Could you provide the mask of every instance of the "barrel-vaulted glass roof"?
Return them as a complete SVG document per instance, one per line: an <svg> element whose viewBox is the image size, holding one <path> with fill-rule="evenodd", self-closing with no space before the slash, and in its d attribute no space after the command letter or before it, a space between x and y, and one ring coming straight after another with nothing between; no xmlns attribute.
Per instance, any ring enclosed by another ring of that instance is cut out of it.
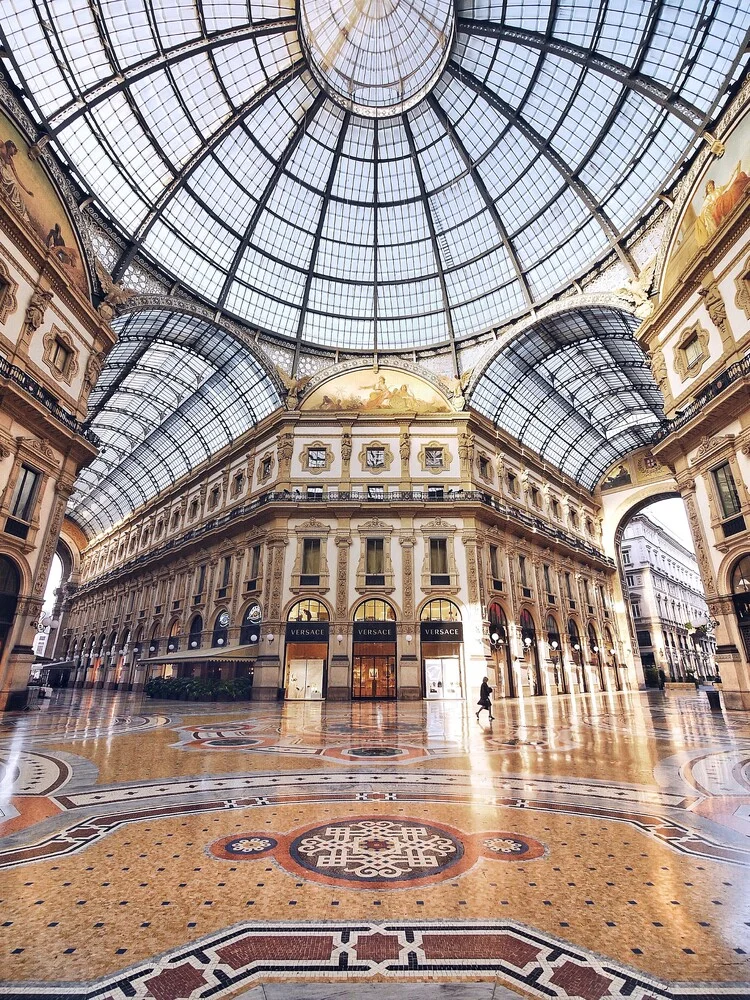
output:
<svg viewBox="0 0 750 1000"><path fill-rule="evenodd" d="M595 308L562 313L540 321L502 348L493 358L471 392L469 404L534 452L591 491L611 465L633 450L647 445L664 416L662 395L654 381L648 361L633 335L639 321L615 309Z"/></svg>
<svg viewBox="0 0 750 1000"><path fill-rule="evenodd" d="M626 257L623 238L690 152L738 73L750 21L750 6L740 0L553 0L457 0L454 9L420 0L360 0L353 20L328 24L317 0L205 0L5 0L0 22L10 70L56 150L126 239L114 276L127 280L127 266L141 254L214 306L266 332L305 344L364 351L433 347L493 328L545 299L607 252ZM297 30L304 13L315 28L303 45Z"/></svg>
<svg viewBox="0 0 750 1000"><path fill-rule="evenodd" d="M153 310L129 315L115 321L118 340L89 399L89 423L102 442L98 457L80 473L67 512L92 537L119 521L227 445L282 404L273 379L252 351L228 332L195 316L167 311Z"/></svg>

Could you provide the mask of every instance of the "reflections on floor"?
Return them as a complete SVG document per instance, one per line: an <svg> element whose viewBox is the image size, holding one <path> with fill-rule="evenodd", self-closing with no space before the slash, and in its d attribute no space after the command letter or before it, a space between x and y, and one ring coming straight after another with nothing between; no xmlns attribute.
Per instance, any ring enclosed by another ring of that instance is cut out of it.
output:
<svg viewBox="0 0 750 1000"><path fill-rule="evenodd" d="M60 696L40 710L0 720L0 900L1 997L35 982L34 995L112 998L238 997L266 983L266 998L309 994L277 992L287 982L329 982L334 997L345 984L426 981L448 985L471 980L487 990L464 996L586 997L742 996L750 986L750 718L712 712L697 696L627 693L497 703L494 724L480 723L464 702L225 704L151 702L138 696L81 692Z"/></svg>

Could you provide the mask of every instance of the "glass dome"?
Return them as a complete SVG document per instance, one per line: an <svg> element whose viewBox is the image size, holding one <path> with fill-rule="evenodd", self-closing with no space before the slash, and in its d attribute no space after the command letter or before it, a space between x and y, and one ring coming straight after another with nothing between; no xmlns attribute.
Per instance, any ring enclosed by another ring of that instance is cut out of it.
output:
<svg viewBox="0 0 750 1000"><path fill-rule="evenodd" d="M497 326L549 297L605 254L615 252L627 263L626 236L699 140L744 65L743 44L750 22L747 3L640 0L520 3L495 0L359 0L352 14L320 0L234 0L102 0L97 5L66 0L40 6L33 0L5 0L2 39L11 71L56 150L123 237L123 250L113 272L127 284L130 263L143 256L220 311L291 342L365 352L438 347Z"/></svg>

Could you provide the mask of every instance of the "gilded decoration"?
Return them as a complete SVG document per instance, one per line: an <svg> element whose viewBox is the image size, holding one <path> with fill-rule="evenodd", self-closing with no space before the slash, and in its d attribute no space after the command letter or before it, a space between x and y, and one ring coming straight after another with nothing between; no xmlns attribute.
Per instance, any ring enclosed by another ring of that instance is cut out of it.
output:
<svg viewBox="0 0 750 1000"><path fill-rule="evenodd" d="M7 116L0 111L0 198L12 215L46 247L49 254L62 268L75 286L87 296L88 285L83 266L78 242L61 201L40 163L29 156L29 145Z"/></svg>
<svg viewBox="0 0 750 1000"><path fill-rule="evenodd" d="M304 446L301 458L301 464L304 470L312 475L317 475L329 471L333 461L333 454L330 448L326 443L319 441L315 441Z"/></svg>
<svg viewBox="0 0 750 1000"><path fill-rule="evenodd" d="M316 386L302 402L301 409L334 412L390 413L395 414L416 413L451 413L451 408L444 397L426 381L409 372L393 369L380 369L377 373L370 368L345 372Z"/></svg>
<svg viewBox="0 0 750 1000"><path fill-rule="evenodd" d="M43 360L55 377L70 386L79 369L79 351L75 348L72 337L67 333L54 326L43 336ZM58 346L62 346L67 356L62 366L57 363L55 357Z"/></svg>
<svg viewBox="0 0 750 1000"><path fill-rule="evenodd" d="M698 375L709 358L709 332L702 327L700 323L695 323L681 333L674 349L674 367L683 382ZM687 353L687 347L697 338L701 354L691 363Z"/></svg>
<svg viewBox="0 0 750 1000"><path fill-rule="evenodd" d="M663 293L672 288L679 276L746 205L750 191L750 115L746 114L723 141L724 151L721 156L711 158L691 194L680 220L665 269Z"/></svg>
<svg viewBox="0 0 750 1000"><path fill-rule="evenodd" d="M17 308L17 296L18 284L12 278L6 265L0 259L0 324L4 324L10 315L14 313Z"/></svg>
<svg viewBox="0 0 750 1000"><path fill-rule="evenodd" d="M361 464L362 471L374 474L378 474L389 471L394 460L394 456L388 444L376 440L365 443L360 450L358 457Z"/></svg>
<svg viewBox="0 0 750 1000"><path fill-rule="evenodd" d="M423 444L418 453L418 458L422 471L436 475L446 471L449 469L453 459L452 455L444 444L438 441L433 440Z"/></svg>

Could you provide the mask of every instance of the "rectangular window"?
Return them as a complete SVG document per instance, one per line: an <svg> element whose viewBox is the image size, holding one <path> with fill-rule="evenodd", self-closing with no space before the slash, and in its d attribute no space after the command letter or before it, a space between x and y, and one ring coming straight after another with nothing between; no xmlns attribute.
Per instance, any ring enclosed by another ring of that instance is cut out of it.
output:
<svg viewBox="0 0 750 1000"><path fill-rule="evenodd" d="M427 492L428 496L428 500L444 500L444 488L439 486L428 486Z"/></svg>
<svg viewBox="0 0 750 1000"><path fill-rule="evenodd" d="M556 498L551 498L550 504L552 513L555 518L558 519L560 518L560 505Z"/></svg>
<svg viewBox="0 0 750 1000"><path fill-rule="evenodd" d="M60 339L56 338L53 348L51 360L52 366L56 371L62 375L66 375L72 355L71 349Z"/></svg>
<svg viewBox="0 0 750 1000"><path fill-rule="evenodd" d="M368 499L381 500L385 498L385 488L381 485L372 485L367 487L367 493Z"/></svg>
<svg viewBox="0 0 750 1000"><path fill-rule="evenodd" d="M257 579L259 571L261 548L258 544L252 548L251 556L250 573L251 579Z"/></svg>
<svg viewBox="0 0 750 1000"><path fill-rule="evenodd" d="M640 604L637 602L632 602L631 606L633 615L636 618L641 618L641 613Z"/></svg>
<svg viewBox="0 0 750 1000"><path fill-rule="evenodd" d="M300 583L303 585L318 585L320 580L321 550L321 544L320 539L303 539L302 563L302 567Z"/></svg>
<svg viewBox="0 0 750 1000"><path fill-rule="evenodd" d="M688 368L702 359L703 354L699 339L696 333L688 342L684 344L682 348Z"/></svg>
<svg viewBox="0 0 750 1000"><path fill-rule="evenodd" d="M425 468L442 468L444 465L444 452L442 448L432 447L425 448Z"/></svg>
<svg viewBox="0 0 750 1000"><path fill-rule="evenodd" d="M519 558L519 565L520 581L523 588L528 588L527 568L526 559L522 554Z"/></svg>
<svg viewBox="0 0 750 1000"><path fill-rule="evenodd" d="M443 538L430 538L429 544L431 585L435 586L450 585L450 579L448 568L447 539Z"/></svg>
<svg viewBox="0 0 750 1000"><path fill-rule="evenodd" d="M326 460L327 456L325 448L309 447L307 453L308 460L307 464L310 469L326 468Z"/></svg>
<svg viewBox="0 0 750 1000"><path fill-rule="evenodd" d="M380 538L366 538L365 561L366 584L369 586L383 586L385 583L384 539Z"/></svg>
<svg viewBox="0 0 750 1000"><path fill-rule="evenodd" d="M543 564L543 573L545 588L545 590L548 595L552 594L552 590L550 568L549 564Z"/></svg>
<svg viewBox="0 0 750 1000"><path fill-rule="evenodd" d="M31 519L38 486L41 479L41 474L25 465L21 465L19 476L14 491L10 512L11 517L27 522Z"/></svg>
<svg viewBox="0 0 750 1000"><path fill-rule="evenodd" d="M323 500L323 487L319 486L311 486L307 487L306 494L307 499L312 500Z"/></svg>
<svg viewBox="0 0 750 1000"><path fill-rule="evenodd" d="M196 595L201 595L205 588L206 564L203 564L198 567L198 577L196 591Z"/></svg>
<svg viewBox="0 0 750 1000"><path fill-rule="evenodd" d="M621 550L622 561L624 565L631 565L632 563L630 554L630 550L626 549Z"/></svg>
<svg viewBox="0 0 750 1000"><path fill-rule="evenodd" d="M231 570L231 556L227 556L223 558L222 569L222 578L221 587L225 588L229 585Z"/></svg>
<svg viewBox="0 0 750 1000"><path fill-rule="evenodd" d="M626 582L629 587L631 587L635 586L635 579L634 575L630 574L626 574Z"/></svg>
<svg viewBox="0 0 750 1000"><path fill-rule="evenodd" d="M741 505L730 466L728 461L712 471L724 519L737 515L740 511Z"/></svg>
<svg viewBox="0 0 750 1000"><path fill-rule="evenodd" d="M507 472L507 485L509 492L513 495L518 495L518 480L515 474L511 472Z"/></svg>
<svg viewBox="0 0 750 1000"><path fill-rule="evenodd" d="M500 580L499 559L499 553L497 545L490 545L489 549L490 559L490 570L492 579L495 583Z"/></svg>
<svg viewBox="0 0 750 1000"><path fill-rule="evenodd" d="M479 473L482 478L489 479L490 477L490 462L488 458L484 456L479 456Z"/></svg>
<svg viewBox="0 0 750 1000"><path fill-rule="evenodd" d="M271 475L273 458L267 457L262 460L261 469L261 479L268 479Z"/></svg>
<svg viewBox="0 0 750 1000"><path fill-rule="evenodd" d="M533 506L539 509L541 506L541 495L539 489L535 487L531 487L531 499Z"/></svg>
<svg viewBox="0 0 750 1000"><path fill-rule="evenodd" d="M381 447L368 447L366 450L366 464L367 468L385 468L385 450Z"/></svg>

